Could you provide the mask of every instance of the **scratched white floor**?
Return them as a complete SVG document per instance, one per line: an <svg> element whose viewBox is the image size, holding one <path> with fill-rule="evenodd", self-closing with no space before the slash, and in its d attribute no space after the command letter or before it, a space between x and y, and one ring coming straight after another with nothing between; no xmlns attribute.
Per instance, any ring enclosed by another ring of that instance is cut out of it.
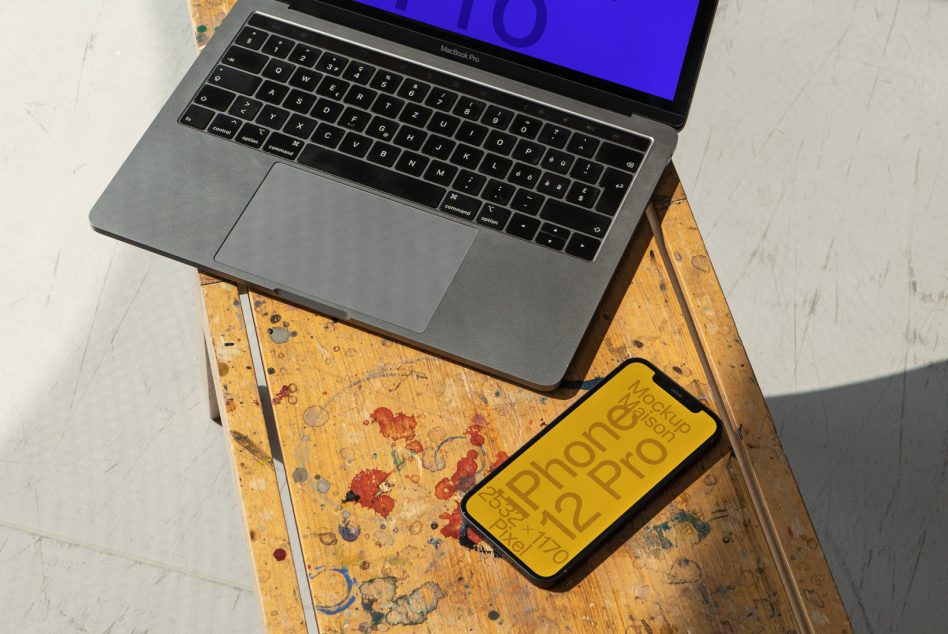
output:
<svg viewBox="0 0 948 634"><path fill-rule="evenodd" d="M945 526L948 383L948 249L948 181L943 179L948 133L942 122L948 97L948 3L917 0L803 4L789 0L750 3L722 0L698 96L676 160L717 268L857 632L936 631L948 620ZM45 4L0 2L0 24L9 25L0 41L4 95L0 103L0 268L5 296L0 313L0 632L255 632L262 628L236 493L218 428L206 421L192 270L94 235L85 220L88 209L196 53L184 3L135 0L83 3L54 0Z"/></svg>

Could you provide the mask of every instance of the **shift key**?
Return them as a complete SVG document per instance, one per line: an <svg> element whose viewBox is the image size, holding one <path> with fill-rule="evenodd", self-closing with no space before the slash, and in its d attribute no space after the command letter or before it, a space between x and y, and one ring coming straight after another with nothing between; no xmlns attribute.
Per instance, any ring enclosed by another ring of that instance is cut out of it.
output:
<svg viewBox="0 0 948 634"><path fill-rule="evenodd" d="M547 200L539 216L543 219L586 234L592 236L601 238L606 232L611 222L609 217L554 199Z"/></svg>

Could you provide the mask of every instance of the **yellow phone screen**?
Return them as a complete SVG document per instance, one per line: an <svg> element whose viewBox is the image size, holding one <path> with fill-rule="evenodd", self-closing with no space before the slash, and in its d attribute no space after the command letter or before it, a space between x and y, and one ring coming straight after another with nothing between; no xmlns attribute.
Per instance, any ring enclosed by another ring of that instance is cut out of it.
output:
<svg viewBox="0 0 948 634"><path fill-rule="evenodd" d="M643 362L630 362L612 375L575 407L549 426L466 497L462 508L475 527L513 556L534 576L548 579L563 570L582 551L715 435L718 422L706 411L693 412L652 380L657 371Z"/></svg>

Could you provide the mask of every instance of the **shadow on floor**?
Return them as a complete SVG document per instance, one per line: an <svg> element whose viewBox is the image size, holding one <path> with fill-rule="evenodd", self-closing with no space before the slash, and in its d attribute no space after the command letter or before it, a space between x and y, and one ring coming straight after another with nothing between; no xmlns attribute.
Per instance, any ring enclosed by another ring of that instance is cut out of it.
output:
<svg viewBox="0 0 948 634"><path fill-rule="evenodd" d="M896 375L822 391L769 398L768 403L783 444L856 632L942 632L948 619L948 539L948 361Z"/></svg>

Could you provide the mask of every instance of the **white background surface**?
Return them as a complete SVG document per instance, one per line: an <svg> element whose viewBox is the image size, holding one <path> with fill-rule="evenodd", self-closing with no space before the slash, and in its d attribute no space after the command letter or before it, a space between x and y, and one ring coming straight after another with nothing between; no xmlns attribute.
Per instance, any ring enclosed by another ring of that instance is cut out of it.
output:
<svg viewBox="0 0 948 634"><path fill-rule="evenodd" d="M948 181L945 175L948 101L948 3L917 0L803 4L789 0L752 3L722 0L695 104L675 159L719 275L857 632L935 631L948 620L946 569L948 410L948 250ZM0 263L5 299L0 305L0 611L0 632L257 631L262 628L237 493L219 428L207 421L192 270L98 236L88 228L87 211L195 56L193 34L184 1L53 2L2 2L0 130Z"/></svg>

